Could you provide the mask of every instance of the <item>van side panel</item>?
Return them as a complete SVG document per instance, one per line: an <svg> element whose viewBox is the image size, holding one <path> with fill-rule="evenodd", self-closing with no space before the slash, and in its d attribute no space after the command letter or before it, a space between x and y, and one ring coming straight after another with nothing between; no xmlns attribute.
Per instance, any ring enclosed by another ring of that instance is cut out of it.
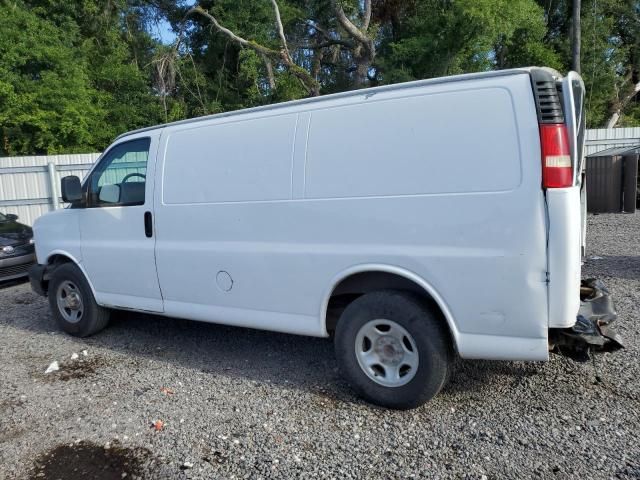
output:
<svg viewBox="0 0 640 480"><path fill-rule="evenodd" d="M156 196L157 263L167 315L312 335L326 335L322 310L333 281L344 272L364 264L384 265L412 273L434 288L452 316L459 354L475 358L545 359L547 355L546 218L541 181L539 134L529 75L523 74L422 86L306 104L259 114L271 118L263 128L269 130L243 139L252 143L259 134L268 143L285 128L287 149L256 142L252 161L241 164L247 182L236 187L247 192L264 188L248 169L265 162L281 175L286 161L294 161L287 178L291 178L293 198L240 197L228 189L195 203L181 203L169 192L191 188L180 174L166 169L157 176ZM212 162L198 162L196 185L211 184L224 172L212 164L220 157L231 169L233 157L242 146L222 141L205 145ZM199 156L198 152L171 148L172 138L193 125L167 126L162 138L165 163L172 164L174 155ZM292 123L269 129L275 117L294 113L303 118L301 129ZM206 138L213 138L214 121L199 123L213 128ZM268 155L260 154L259 146L270 149Z"/></svg>
<svg viewBox="0 0 640 480"><path fill-rule="evenodd" d="M162 202L167 205L182 205L194 203L283 200L290 198L293 143L297 116L292 114L267 118L221 123L206 124L175 131L168 137L165 148L164 177L176 180L164 183Z"/></svg>
<svg viewBox="0 0 640 480"><path fill-rule="evenodd" d="M435 94L424 93L414 97L363 103L312 112L312 128L309 135L306 165L306 198L351 198L355 197L486 192L508 191L518 187L521 181L519 138L511 93L505 88L482 88ZM486 122L491 117L490 125L478 128L480 122ZM489 104L492 109L491 115L485 110ZM331 138L343 139L339 143Z"/></svg>

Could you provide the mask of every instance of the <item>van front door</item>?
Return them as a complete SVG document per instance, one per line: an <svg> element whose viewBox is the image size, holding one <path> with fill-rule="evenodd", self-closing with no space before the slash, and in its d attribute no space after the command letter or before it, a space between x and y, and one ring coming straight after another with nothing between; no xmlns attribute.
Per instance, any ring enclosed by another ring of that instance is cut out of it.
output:
<svg viewBox="0 0 640 480"><path fill-rule="evenodd" d="M96 293L96 300L103 305L157 312L163 312L162 301L155 264L155 239L151 222L153 210L153 186L155 155L159 134L155 133L127 138L111 147L102 157L83 185L86 195L86 206L80 214L80 219L82 262Z"/></svg>

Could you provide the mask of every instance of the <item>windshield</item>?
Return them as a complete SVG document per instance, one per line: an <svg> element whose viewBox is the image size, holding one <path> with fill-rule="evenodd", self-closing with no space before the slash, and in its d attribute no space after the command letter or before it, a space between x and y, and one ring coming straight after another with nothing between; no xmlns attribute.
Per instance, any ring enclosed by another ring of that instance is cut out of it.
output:
<svg viewBox="0 0 640 480"><path fill-rule="evenodd" d="M9 220L7 218L4 214L0 213L0 222L4 222Z"/></svg>

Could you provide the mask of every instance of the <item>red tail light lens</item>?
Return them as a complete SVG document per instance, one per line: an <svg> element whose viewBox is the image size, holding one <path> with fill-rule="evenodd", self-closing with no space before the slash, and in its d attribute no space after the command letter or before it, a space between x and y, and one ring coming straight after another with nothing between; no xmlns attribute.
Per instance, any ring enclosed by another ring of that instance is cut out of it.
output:
<svg viewBox="0 0 640 480"><path fill-rule="evenodd" d="M540 129L542 156L542 178L543 188L560 188L573 186L573 173L567 129L564 124L541 124Z"/></svg>

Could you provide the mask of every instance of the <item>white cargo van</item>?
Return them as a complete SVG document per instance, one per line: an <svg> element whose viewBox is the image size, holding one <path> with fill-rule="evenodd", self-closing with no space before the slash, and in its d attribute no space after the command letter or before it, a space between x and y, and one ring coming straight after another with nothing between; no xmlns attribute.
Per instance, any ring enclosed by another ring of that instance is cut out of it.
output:
<svg viewBox="0 0 640 480"><path fill-rule="evenodd" d="M357 392L372 402L396 408L416 407L436 394L444 384L454 355L469 359L546 360L551 346L574 352L617 345L609 323L616 316L609 307L608 316L579 315L581 303L609 301L606 290L594 282L581 286L581 249L584 245L583 158L583 82L575 72L563 77L549 69L527 68L427 80L357 91L193 119L126 133L104 152L81 184L77 176L62 179L62 196L70 207L42 216L34 225L38 264L30 271L33 289L48 296L54 316L65 332L84 337L105 327L112 308L312 336L334 336L338 364Z"/></svg>

